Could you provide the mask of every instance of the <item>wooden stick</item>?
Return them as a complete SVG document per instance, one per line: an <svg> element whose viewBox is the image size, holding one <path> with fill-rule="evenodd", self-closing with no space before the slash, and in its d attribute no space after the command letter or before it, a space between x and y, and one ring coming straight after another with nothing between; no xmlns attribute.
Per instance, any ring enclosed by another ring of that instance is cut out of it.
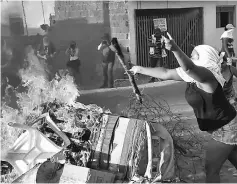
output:
<svg viewBox="0 0 237 184"><path fill-rule="evenodd" d="M153 157L152 153L153 155L152 146L152 139L150 126L148 122L146 122L146 131L147 135L148 151L148 162L146 170L144 177L148 177L146 178L151 179L152 177L152 158L153 160L152 156Z"/></svg>
<svg viewBox="0 0 237 184"><path fill-rule="evenodd" d="M117 52L116 53L118 58L125 71L126 75L127 74L129 78L129 80L133 88L133 92L136 94L137 100L139 100L140 103L142 103L142 99L140 91L138 88L136 83L135 80L134 76L130 73L129 74L128 69L126 65L125 64L123 57Z"/></svg>

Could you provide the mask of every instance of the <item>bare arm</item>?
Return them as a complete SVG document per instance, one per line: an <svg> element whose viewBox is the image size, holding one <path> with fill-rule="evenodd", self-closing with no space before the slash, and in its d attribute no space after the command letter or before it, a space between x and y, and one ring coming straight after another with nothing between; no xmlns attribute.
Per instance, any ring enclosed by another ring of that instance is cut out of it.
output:
<svg viewBox="0 0 237 184"><path fill-rule="evenodd" d="M161 67L151 68L139 67L139 69L138 73L140 73L144 75L147 75L152 77L159 78L163 80L172 80L183 81L181 77L178 74L176 70L177 69L168 69Z"/></svg>
<svg viewBox="0 0 237 184"><path fill-rule="evenodd" d="M51 56L53 57L56 53L56 49L53 43L49 44L51 45L52 52Z"/></svg>
<svg viewBox="0 0 237 184"><path fill-rule="evenodd" d="M67 48L65 52L66 55L69 55L69 48Z"/></svg>
<svg viewBox="0 0 237 184"><path fill-rule="evenodd" d="M182 51L169 34L167 34L169 37L169 39L165 38L166 47L167 49L172 51L178 62L181 67L186 73L188 75L195 80L201 83L208 83L208 84L212 83L215 79L214 74L213 76L212 72L207 69L206 68L195 65L189 57Z"/></svg>
<svg viewBox="0 0 237 184"><path fill-rule="evenodd" d="M231 58L231 55L227 46L228 40L227 38L222 38L222 43L225 53L226 51L227 57Z"/></svg>
<svg viewBox="0 0 237 184"><path fill-rule="evenodd" d="M75 50L75 56L79 57L79 49L78 46Z"/></svg>
<svg viewBox="0 0 237 184"><path fill-rule="evenodd" d="M41 59L45 59L45 56L44 56L40 54L40 50L42 49L42 45L40 45L42 44L38 45L37 54L37 56L41 58Z"/></svg>
<svg viewBox="0 0 237 184"><path fill-rule="evenodd" d="M230 67L231 71L234 76L237 77L237 69L235 67L231 66Z"/></svg>
<svg viewBox="0 0 237 184"><path fill-rule="evenodd" d="M177 48L173 53L181 67L187 74L188 75L195 80L201 83L208 83L214 80L215 78L213 74L207 69L203 67L195 65L189 57L177 46Z"/></svg>

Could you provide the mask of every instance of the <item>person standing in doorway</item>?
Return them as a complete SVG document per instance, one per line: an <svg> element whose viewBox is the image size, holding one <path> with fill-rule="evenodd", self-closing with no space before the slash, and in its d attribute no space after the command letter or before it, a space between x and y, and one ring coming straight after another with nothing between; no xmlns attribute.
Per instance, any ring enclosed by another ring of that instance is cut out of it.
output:
<svg viewBox="0 0 237 184"><path fill-rule="evenodd" d="M79 79L81 82L80 67L79 50L79 49L75 41L71 41L71 42L68 49L66 50L65 54L69 56L69 61L67 62L67 66L69 70L69 71L73 76L76 80L76 76L79 75L80 75L80 79Z"/></svg>
<svg viewBox="0 0 237 184"><path fill-rule="evenodd" d="M56 50L52 42L51 43L48 37L49 36L44 36L43 38L43 42L38 46L37 55L41 60L46 67L46 69L48 73L50 79L52 78L53 74L52 67L53 57L55 56L56 52Z"/></svg>
<svg viewBox="0 0 237 184"><path fill-rule="evenodd" d="M158 28L156 28L153 35L152 36L150 40L149 38L149 55L151 68L160 67L164 66L163 65L163 61L162 57L166 57L165 50L164 51L164 55L162 52L162 42L163 44L162 34L161 30ZM156 78L152 77L151 78L149 82L155 82L156 80ZM159 78L158 80L160 80Z"/></svg>
<svg viewBox="0 0 237 184"><path fill-rule="evenodd" d="M113 88L114 84L113 75L113 68L115 61L115 52L111 50L110 46L107 40L103 40L101 44L98 46L98 50L101 51L102 57L103 76L103 83L101 87L99 88L105 88L110 87L108 88Z"/></svg>
<svg viewBox="0 0 237 184"><path fill-rule="evenodd" d="M225 52L226 53L227 61L228 63L232 64L232 66L236 67L236 62L235 64L232 60L232 57L235 57L235 54L233 46L234 38L233 39L234 26L231 24L227 24L229 25L226 25L224 33L222 34L220 38L222 41L222 47L221 52Z"/></svg>

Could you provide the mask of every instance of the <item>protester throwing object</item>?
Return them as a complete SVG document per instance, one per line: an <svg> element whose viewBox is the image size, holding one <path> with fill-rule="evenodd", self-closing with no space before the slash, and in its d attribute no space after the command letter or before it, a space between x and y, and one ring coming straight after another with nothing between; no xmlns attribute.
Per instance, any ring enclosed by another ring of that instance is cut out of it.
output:
<svg viewBox="0 0 237 184"><path fill-rule="evenodd" d="M205 163L206 173L206 182L210 182L215 183L220 182L220 178L219 174L222 166L227 159L237 168L237 122L236 111L226 98L222 88L224 86L225 80L221 73L220 58L217 50L210 46L206 45L200 45L195 47L190 58L185 54L175 42L168 32L168 38L164 37L166 49L172 51L180 66L175 69L168 69L161 67L151 68L147 68L139 66L134 66L130 71L135 74L139 73L153 77L160 78L164 80L174 80L187 82L187 88L185 94L186 99L189 105L193 108L200 130L210 133L212 139L209 140L206 150L206 159Z"/></svg>

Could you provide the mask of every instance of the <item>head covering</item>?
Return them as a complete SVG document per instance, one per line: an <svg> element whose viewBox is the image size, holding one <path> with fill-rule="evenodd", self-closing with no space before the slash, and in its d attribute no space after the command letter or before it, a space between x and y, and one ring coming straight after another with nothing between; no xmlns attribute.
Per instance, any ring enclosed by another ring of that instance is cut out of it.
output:
<svg viewBox="0 0 237 184"><path fill-rule="evenodd" d="M200 45L193 48L196 50L199 55L199 59L197 60L193 60L193 61L195 65L204 67L210 70L213 74L222 87L224 86L225 80L222 75L221 72L221 65L222 57L220 57L217 50L212 47L208 45ZM196 82L195 80L188 75L187 76L186 72L180 67L176 69L176 70L179 76L186 82Z"/></svg>
<svg viewBox="0 0 237 184"><path fill-rule="evenodd" d="M226 27L226 29L234 29L234 26L231 24L227 24Z"/></svg>
<svg viewBox="0 0 237 184"><path fill-rule="evenodd" d="M227 30L225 31L224 32L221 36L220 39L225 38L229 38L233 39L234 26L231 24L227 24L226 27Z"/></svg>
<svg viewBox="0 0 237 184"><path fill-rule="evenodd" d="M76 42L75 41L71 41L70 44L70 48L71 48L75 49L76 47Z"/></svg>

